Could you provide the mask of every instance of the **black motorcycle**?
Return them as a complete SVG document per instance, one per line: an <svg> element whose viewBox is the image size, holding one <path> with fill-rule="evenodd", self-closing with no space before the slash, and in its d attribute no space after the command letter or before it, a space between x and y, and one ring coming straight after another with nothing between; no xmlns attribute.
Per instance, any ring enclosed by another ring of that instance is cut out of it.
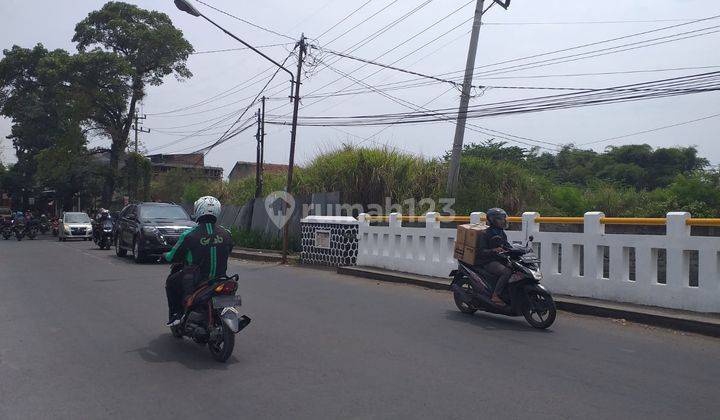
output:
<svg viewBox="0 0 720 420"><path fill-rule="evenodd" d="M3 222L1 227L0 234L2 235L3 239L8 240L9 238L13 236L13 227L11 222L6 221L4 222Z"/></svg>
<svg viewBox="0 0 720 420"><path fill-rule="evenodd" d="M185 311L179 325L171 327L172 335L177 338L188 337L202 345L207 344L212 357L217 361L224 362L230 357L234 348L235 335L246 327L252 321L248 316L240 315L241 297L236 295L239 278L238 274L230 277L219 278L212 282L205 282L196 287L194 292L184 300ZM175 273L183 267L179 264L174 264L171 269L171 273Z"/></svg>
<svg viewBox="0 0 720 420"><path fill-rule="evenodd" d="M28 239L33 240L37 237L38 233L38 225L34 223L27 223L26 225L24 234Z"/></svg>
<svg viewBox="0 0 720 420"><path fill-rule="evenodd" d="M462 313L473 314L479 310L487 312L509 316L523 316L532 327L540 329L545 329L551 326L556 318L556 309L554 301L549 291L540 284L542 277L539 267L539 261L529 245L522 246L515 245L500 256L513 272L507 285L499 297L508 305L502 306L497 305L490 300L498 277L486 271L479 267L460 262L457 270L453 270L450 275L453 279L450 287L453 292L455 304Z"/></svg>
<svg viewBox="0 0 720 420"><path fill-rule="evenodd" d="M22 240L26 232L26 226L25 222L19 221L17 220L13 222L13 232L17 240L20 241Z"/></svg>
<svg viewBox="0 0 720 420"><path fill-rule="evenodd" d="M97 246L98 245L100 249L105 249L109 250L111 246L112 242L113 228L114 224L111 219L106 219L104 220L93 224L93 240Z"/></svg>
<svg viewBox="0 0 720 420"><path fill-rule="evenodd" d="M50 223L46 218L45 220L41 220L39 224L39 229L40 233L45 234L47 234L50 230L51 228Z"/></svg>

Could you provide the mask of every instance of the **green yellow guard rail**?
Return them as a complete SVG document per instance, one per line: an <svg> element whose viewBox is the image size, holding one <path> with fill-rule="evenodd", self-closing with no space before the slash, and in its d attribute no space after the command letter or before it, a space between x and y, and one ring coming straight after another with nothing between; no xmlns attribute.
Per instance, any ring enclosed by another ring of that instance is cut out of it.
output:
<svg viewBox="0 0 720 420"><path fill-rule="evenodd" d="M600 223L611 225L666 225L668 219L664 218L630 218L604 217L600 219ZM584 224L584 217L544 217L540 216L535 219L536 223L555 224ZM697 226L720 227L720 219L710 218L691 218L686 221L687 226ZM442 222L470 223L470 216L437 216L436 220ZM422 222L426 220L425 216L415 216L401 215L397 218L402 222ZM368 220L372 222L387 222L390 216L369 216ZM521 223L523 218L516 216L510 216L507 220L512 223Z"/></svg>

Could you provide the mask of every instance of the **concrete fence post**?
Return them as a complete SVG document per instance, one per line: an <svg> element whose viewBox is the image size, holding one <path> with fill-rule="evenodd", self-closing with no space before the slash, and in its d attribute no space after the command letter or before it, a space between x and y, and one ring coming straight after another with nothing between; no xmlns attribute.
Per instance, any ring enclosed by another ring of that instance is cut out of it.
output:
<svg viewBox="0 0 720 420"><path fill-rule="evenodd" d="M666 236L667 234L666 263L666 287L673 289L679 289L683 287L689 287L689 256L684 252L688 247L691 229L686 222L692 216L687 212L671 212L667 214Z"/></svg>
<svg viewBox="0 0 720 420"><path fill-rule="evenodd" d="M600 212L587 212L584 216L584 226L583 235L585 239L584 248L584 275L587 279L594 280L601 279L603 275L604 254L600 246L602 240L605 233L605 226L601 223L601 219L605 217L604 213Z"/></svg>
<svg viewBox="0 0 720 420"><path fill-rule="evenodd" d="M525 241L528 241L530 236L536 236L540 231L540 225L536 221L537 218L540 217L540 214L536 212L524 212L522 215L522 224L521 228L523 236Z"/></svg>
<svg viewBox="0 0 720 420"><path fill-rule="evenodd" d="M440 228L440 221L437 220L439 214L436 212L428 212L425 217L426 228Z"/></svg>
<svg viewBox="0 0 720 420"><path fill-rule="evenodd" d="M366 213L360 213L358 217L359 223L362 226L369 226L370 224L370 218L368 214Z"/></svg>
<svg viewBox="0 0 720 420"><path fill-rule="evenodd" d="M397 228L401 227L401 214L399 213L390 213L388 221L390 229L391 228Z"/></svg>
<svg viewBox="0 0 720 420"><path fill-rule="evenodd" d="M470 223L473 224L479 224L483 221L482 220L486 218L486 214L483 212L472 212L470 215Z"/></svg>

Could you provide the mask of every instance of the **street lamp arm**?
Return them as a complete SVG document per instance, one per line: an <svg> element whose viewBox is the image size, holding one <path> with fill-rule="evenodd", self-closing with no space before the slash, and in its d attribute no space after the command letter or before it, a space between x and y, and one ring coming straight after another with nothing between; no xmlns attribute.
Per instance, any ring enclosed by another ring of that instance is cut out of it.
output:
<svg viewBox="0 0 720 420"><path fill-rule="evenodd" d="M275 65L289 74L291 78L291 93L292 91L292 86L295 82L295 78L292 72L281 64L276 61L259 50L238 37L221 26L200 12L200 16L221 30L229 36L236 40L245 46L263 57Z"/></svg>

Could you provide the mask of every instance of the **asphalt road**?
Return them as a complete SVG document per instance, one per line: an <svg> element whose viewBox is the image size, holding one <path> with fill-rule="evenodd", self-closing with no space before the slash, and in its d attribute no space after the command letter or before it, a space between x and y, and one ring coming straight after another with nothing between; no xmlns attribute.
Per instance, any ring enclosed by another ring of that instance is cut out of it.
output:
<svg viewBox="0 0 720 420"><path fill-rule="evenodd" d="M156 264L134 265L130 260L117 258L112 251L99 251L89 242L60 243L48 240L0 242L0 419L60 418L244 418L332 419L343 418L585 418L717 418L720 408L720 340L609 320L561 313L551 332L534 331L521 320L478 314L467 317L456 310L448 293L340 276L331 271L237 262L230 267L241 275L240 292L253 323L239 335L234 354L226 365L212 361L205 347L172 338L164 326L166 307L163 287L168 265Z"/></svg>

